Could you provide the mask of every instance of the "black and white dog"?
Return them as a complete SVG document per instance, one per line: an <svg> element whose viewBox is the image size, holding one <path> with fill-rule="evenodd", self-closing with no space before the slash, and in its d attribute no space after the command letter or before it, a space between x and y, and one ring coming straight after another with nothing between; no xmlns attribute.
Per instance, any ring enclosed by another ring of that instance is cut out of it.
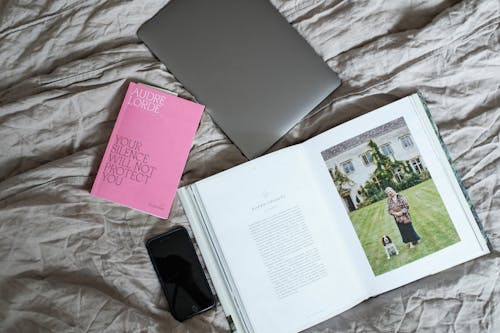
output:
<svg viewBox="0 0 500 333"><path fill-rule="evenodd" d="M399 252L397 248L389 236L385 235L382 238L382 243L384 247L387 258L389 260L392 254L397 255L399 254Z"/></svg>

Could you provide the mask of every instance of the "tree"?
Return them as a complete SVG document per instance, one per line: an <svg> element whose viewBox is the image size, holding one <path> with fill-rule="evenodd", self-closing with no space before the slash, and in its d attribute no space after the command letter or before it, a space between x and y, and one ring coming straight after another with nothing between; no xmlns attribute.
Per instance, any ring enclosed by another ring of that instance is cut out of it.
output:
<svg viewBox="0 0 500 333"><path fill-rule="evenodd" d="M342 196L346 196L344 195L349 194L349 190L348 190L344 187L352 182L347 175L346 175L341 171L337 165L335 165L334 170L330 169L330 172L333 180L337 188L341 195Z"/></svg>
<svg viewBox="0 0 500 333"><path fill-rule="evenodd" d="M387 187L396 187L395 177L394 170L399 167L404 169L404 163L398 161L394 161L388 156L382 154L377 144L373 140L369 140L368 147L370 148L374 162L376 166L376 169L373 174L372 179L374 175L378 181L378 184L381 190L385 189Z"/></svg>
<svg viewBox="0 0 500 333"><path fill-rule="evenodd" d="M368 143L372 156L376 168L368 181L364 185L364 190L366 197L374 202L379 200L385 197L384 189L387 187L391 187L398 191L415 185L422 181L418 174L412 168L409 161L399 161L383 154L376 143L372 139ZM398 177L396 177L396 172L398 172Z"/></svg>

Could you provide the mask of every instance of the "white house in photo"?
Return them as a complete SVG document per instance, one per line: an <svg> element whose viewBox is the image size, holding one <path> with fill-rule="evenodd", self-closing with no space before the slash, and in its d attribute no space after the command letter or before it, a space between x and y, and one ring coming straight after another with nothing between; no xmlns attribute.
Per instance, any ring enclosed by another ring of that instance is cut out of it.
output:
<svg viewBox="0 0 500 333"><path fill-rule="evenodd" d="M322 152L323 159L332 174L336 164L342 172L348 176L351 181L344 189L343 197L346 208L350 211L355 210L363 198L358 191L360 187L366 183L371 177L376 168L368 143L371 139L378 145L381 152L392 159L402 161L409 161L411 166L418 175L426 168L408 128L403 118L401 117L341 143ZM400 170L394 170L398 178Z"/></svg>

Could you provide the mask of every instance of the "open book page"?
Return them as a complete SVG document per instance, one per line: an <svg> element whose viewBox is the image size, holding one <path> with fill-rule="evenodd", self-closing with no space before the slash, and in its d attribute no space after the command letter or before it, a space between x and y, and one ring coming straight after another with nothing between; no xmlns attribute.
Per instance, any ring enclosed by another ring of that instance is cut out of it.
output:
<svg viewBox="0 0 500 333"><path fill-rule="evenodd" d="M323 321L351 307L369 296L352 264L355 260L346 248L343 237L331 221L333 217L324 212L326 205L310 175L300 145L278 151L201 181L195 184L230 275L251 325L249 331L262 332L296 332Z"/></svg>
<svg viewBox="0 0 500 333"><path fill-rule="evenodd" d="M485 240L478 227L422 105L417 95L412 95L362 116L326 132L304 143L303 147L317 183L322 184L322 194L330 203L330 209L335 212L336 218L331 222L339 225L349 246L351 254L356 256L357 268L373 296L472 259L489 252Z"/></svg>

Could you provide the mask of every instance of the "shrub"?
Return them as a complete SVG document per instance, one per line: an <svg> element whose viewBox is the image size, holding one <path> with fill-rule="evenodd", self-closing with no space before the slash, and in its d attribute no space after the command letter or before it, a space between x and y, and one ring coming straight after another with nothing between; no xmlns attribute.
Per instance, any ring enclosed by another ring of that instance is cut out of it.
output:
<svg viewBox="0 0 500 333"><path fill-rule="evenodd" d="M429 172L428 169L426 169L422 171L420 175L420 179L423 181L430 179L431 177Z"/></svg>
<svg viewBox="0 0 500 333"><path fill-rule="evenodd" d="M384 191L381 191L381 190L375 193L374 193L368 197L367 198L365 201L369 200L373 203L386 198L387 196Z"/></svg>
<svg viewBox="0 0 500 333"><path fill-rule="evenodd" d="M422 180L418 174L412 173L413 174L408 174L404 177L402 182L401 182L396 185L396 189L397 191L401 191L414 186L422 182Z"/></svg>
<svg viewBox="0 0 500 333"><path fill-rule="evenodd" d="M362 208L368 206L374 203L375 202L368 198L366 199L362 202L359 204L358 205L357 209Z"/></svg>

